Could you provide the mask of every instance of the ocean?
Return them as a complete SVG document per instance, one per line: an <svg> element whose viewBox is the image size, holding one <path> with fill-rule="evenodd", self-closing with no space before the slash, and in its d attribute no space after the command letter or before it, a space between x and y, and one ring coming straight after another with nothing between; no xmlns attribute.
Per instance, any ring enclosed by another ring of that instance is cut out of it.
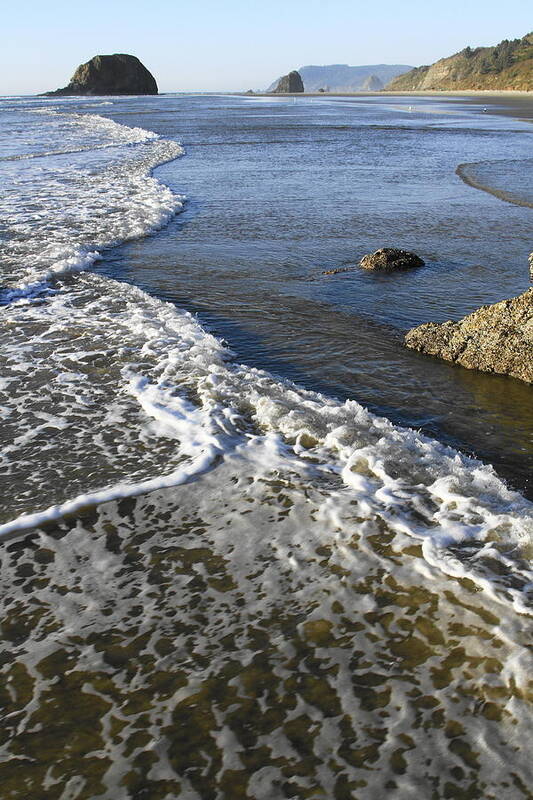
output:
<svg viewBox="0 0 533 800"><path fill-rule="evenodd" d="M531 122L469 97L280 98L165 94L147 98L4 98L0 100L0 434L1 674L0 782L5 800L121 800L234 800L410 798L531 798L531 683L533 410L530 386L502 376L478 374L404 349L403 332L421 322L454 318L527 289L532 215ZM415 250L427 265L405 273L375 275L356 269L359 258L383 245Z"/></svg>

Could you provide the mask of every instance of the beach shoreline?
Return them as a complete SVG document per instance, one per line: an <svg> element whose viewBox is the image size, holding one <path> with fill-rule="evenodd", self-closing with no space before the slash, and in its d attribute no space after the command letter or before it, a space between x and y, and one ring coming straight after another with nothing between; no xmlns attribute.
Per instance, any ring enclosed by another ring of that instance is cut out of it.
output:
<svg viewBox="0 0 533 800"><path fill-rule="evenodd" d="M361 97L402 96L420 95L421 96L450 96L473 95L485 96L489 95L496 96L504 96L519 95L533 98L533 91L521 90L496 90L488 89L486 90L423 90L401 91L392 91L384 90L377 92L360 91L358 92L314 92L292 93L260 92L254 93L258 96L270 96L275 97L284 96L307 97L305 96L320 97L354 96ZM237 92L232 94L246 96L248 92Z"/></svg>
<svg viewBox="0 0 533 800"><path fill-rule="evenodd" d="M43 291L11 303L4 326L3 431L9 509L45 511L18 519L35 525L16 534L9 518L0 550L3 723L0 780L10 800L113 798L117 800L188 800L324 796L344 800L359 797L497 797L520 800L533 779L527 752L529 652L532 575L529 563L533 505L503 480L492 463L515 470L531 413L525 384L500 376L477 375L405 349L398 331L434 308L458 313L477 291L483 300L516 283L515 267L525 246L526 210L468 190L452 171L458 155L472 162L481 151L506 159L511 137L514 156L529 159L530 128L457 103L442 124L428 122L422 103L397 102L367 103L255 103L213 95L207 98L140 98L69 105L67 111L34 118L23 104L4 135L9 149L14 125L33 131L32 157L1 165L5 173L33 177L15 185L20 237L12 255L15 286L24 243ZM355 252L373 250L386 236L405 248L415 243L428 262L419 273L380 275L357 269L329 279L318 271L353 262ZM92 257L89 269L48 277L57 260L57 241ZM161 161L182 148L187 158ZM25 212L36 214L27 236ZM487 443L481 459L467 457Z"/></svg>
<svg viewBox="0 0 533 800"><path fill-rule="evenodd" d="M462 98L470 102L483 101L490 104L498 104L499 108L491 108L489 113L515 117L528 120L533 119L533 91L510 90L417 90L400 92L383 90L379 92L332 93L287 93L281 94L264 92L250 95L244 92L234 94L238 96L284 98L282 97L301 98L352 98L407 97L436 98Z"/></svg>

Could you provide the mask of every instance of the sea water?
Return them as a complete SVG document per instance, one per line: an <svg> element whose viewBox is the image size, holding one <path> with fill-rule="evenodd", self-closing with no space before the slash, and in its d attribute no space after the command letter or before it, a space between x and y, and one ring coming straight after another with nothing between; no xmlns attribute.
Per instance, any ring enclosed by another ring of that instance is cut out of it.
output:
<svg viewBox="0 0 533 800"><path fill-rule="evenodd" d="M444 315L521 290L520 260L526 250L530 209L466 186L453 171L460 164L488 161L527 159L528 124L481 114L452 102L409 111L410 104L246 100L241 98L159 98L78 100L6 99L2 101L2 271L0 297L0 398L3 502L0 510L2 605L0 776L8 798L169 798L396 797L526 798L533 778L528 754L533 507L505 478L507 469L521 488L529 455L527 387L505 378L480 376L504 389L465 421L465 396L453 388L463 371L402 350L398 332L433 313ZM324 276L325 269L354 263L350 256L386 234L397 244L423 247L427 270L386 280L353 272ZM464 453L483 450L482 424L488 425L504 451L496 468ZM442 399L423 401L441 390L458 398L452 413L441 414ZM497 219L507 232L507 253L495 258ZM359 341L356 381L345 339ZM472 265L471 254L491 234L481 250L489 263ZM473 378L469 409L484 394Z"/></svg>

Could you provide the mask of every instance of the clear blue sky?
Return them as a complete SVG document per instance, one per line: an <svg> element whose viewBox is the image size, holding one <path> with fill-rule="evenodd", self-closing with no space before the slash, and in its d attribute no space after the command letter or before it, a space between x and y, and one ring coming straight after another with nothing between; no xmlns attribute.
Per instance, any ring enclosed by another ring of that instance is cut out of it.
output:
<svg viewBox="0 0 533 800"><path fill-rule="evenodd" d="M3 41L0 47L0 94L35 93L66 85L77 65L90 59L93 55L120 52L136 54L154 75L161 91L202 90L241 90L263 88L284 72L308 64L348 63L354 65L381 63L427 64L466 47L495 44L503 38L520 38L533 28L532 0L452 0L434 5L426 0L358 0L272 0L262 3L247 0L94 0L88 3L65 0L21 0L4 4L2 12Z"/></svg>

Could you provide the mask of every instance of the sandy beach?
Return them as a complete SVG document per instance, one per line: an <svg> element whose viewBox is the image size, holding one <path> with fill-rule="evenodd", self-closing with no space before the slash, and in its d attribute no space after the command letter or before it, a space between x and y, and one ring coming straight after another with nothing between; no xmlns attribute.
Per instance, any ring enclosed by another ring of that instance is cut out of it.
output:
<svg viewBox="0 0 533 800"><path fill-rule="evenodd" d="M491 108L491 113L509 116L518 116L522 119L533 119L533 92L512 90L504 91L487 90L437 91L423 90L404 92L395 92L383 90L379 92L329 93L298 93L292 94L264 93L258 93L254 96L262 97L327 98L340 97L344 98L411 97L419 97L440 99L454 97L467 100L473 103L481 102L497 105ZM246 92L238 94L246 96Z"/></svg>

